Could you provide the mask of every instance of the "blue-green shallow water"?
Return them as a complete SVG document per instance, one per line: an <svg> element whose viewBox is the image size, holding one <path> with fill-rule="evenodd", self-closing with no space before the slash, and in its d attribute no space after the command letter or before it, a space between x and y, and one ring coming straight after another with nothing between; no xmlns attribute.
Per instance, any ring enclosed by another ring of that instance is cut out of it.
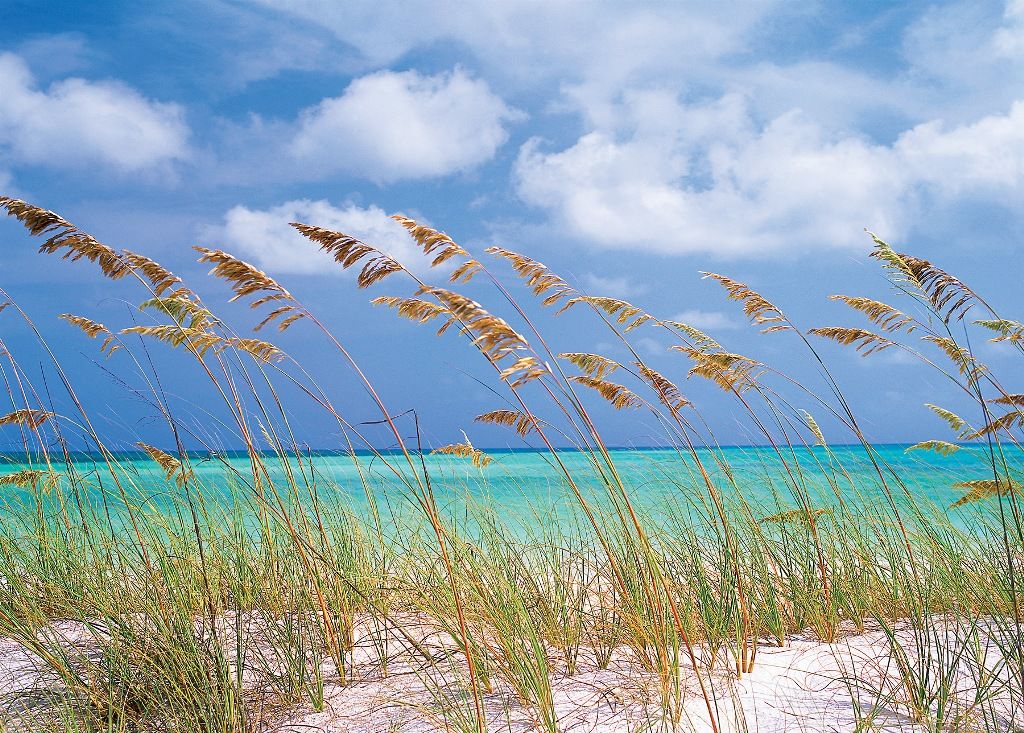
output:
<svg viewBox="0 0 1024 733"><path fill-rule="evenodd" d="M877 463L896 502L941 512L964 493L952 485L958 481L993 477L987 447L973 444L945 457L920 450L906 451L906 445L875 445L873 464L862 445L807 448L784 451L784 463L771 447L731 447L697 452L726 501L740 498L758 513L767 514L797 507L792 487L795 482L808 492L815 507L835 506L841 498L855 506L884 508L888 501ZM493 509L500 519L525 523L566 513L578 506L561 471L547 452L526 450L494 450L486 453L494 461L480 471L465 460L442 456L427 456L423 459L438 504L448 513L463 513L469 503ZM415 514L408 487L384 461L408 477L413 474L402 455L354 457L324 450L290 462L288 468L299 480L299 501L306 501L311 490L325 503L346 508L357 515L369 515L368 489L386 514ZM668 448L615 448L610 455L636 506L653 517L691 506L707 493L693 458ZM117 456L117 482L98 456L80 455L72 463L87 503L98 507L101 494L108 498L105 511L119 514L125 502L157 512L172 513L182 506L183 491L165 479L160 468L144 454L133 452ZM201 492L205 509L215 515L232 507L246 509L254 496L249 458L244 452L227 452L211 458L208 454L189 455L196 480L189 484L195 495ZM564 449L558 457L589 500L599 504L605 492L587 453ZM33 499L31 491L7 486L0 500L0 513L9 516L24 512ZM263 458L275 486L288 487L286 464L269 454ZM0 457L2 474L40 466L8 455ZM1024 453L1012 448L1008 459L1013 471L1024 467ZM951 510L948 515L956 525L978 508ZM49 494L43 501L47 511L57 511L61 498ZM70 480L61 481L66 497ZM988 500L989 510L998 504Z"/></svg>
<svg viewBox="0 0 1024 733"><path fill-rule="evenodd" d="M787 451L785 464L773 449L764 447L730 447L698 453L725 498L741 498L768 513L797 506L790 487L795 480L812 496L815 506L835 505L837 487L843 499L865 506L885 504L886 498L877 470L862 445ZM465 460L444 456L423 457L438 503L450 510L459 510L468 500L493 507L500 517L528 521L536 514L547 516L576 505L563 476L548 452L518 451L488 451L494 462L480 471ZM951 456L907 450L905 445L875 445L874 454L897 501L944 509L963 494L953 485L961 480L992 478L991 463L985 446L966 446ZM367 513L367 488L381 504L399 513L411 508L408 489L380 457L320 452L305 457L302 464L291 458L288 469L302 476L300 498L312 490L327 503L336 503L358 514ZM655 516L703 494L703 482L692 457L667 449L615 449L610 453L635 505ZM165 480L159 467L142 453L128 453L117 456L117 483L98 456L78 455L72 469L80 477L84 495L97 500L104 492L116 512L124 497L132 504L167 513L181 506L182 491ZM250 463L245 453L225 453L211 458L205 453L190 456L195 476L193 490L201 493L207 509L243 504L253 496ZM559 457L587 496L599 501L603 489L587 453L561 450ZM0 513L23 512L32 495L27 490L5 487L0 504ZM264 458L274 484L286 487L286 465L270 454ZM23 457L1 456L3 474L30 467ZM412 473L401 454L388 454L385 460L408 476ZM1024 467L1024 454L1013 448L1007 457L1014 470ZM56 508L58 499L47 497L47 508ZM953 521L963 510L952 510Z"/></svg>

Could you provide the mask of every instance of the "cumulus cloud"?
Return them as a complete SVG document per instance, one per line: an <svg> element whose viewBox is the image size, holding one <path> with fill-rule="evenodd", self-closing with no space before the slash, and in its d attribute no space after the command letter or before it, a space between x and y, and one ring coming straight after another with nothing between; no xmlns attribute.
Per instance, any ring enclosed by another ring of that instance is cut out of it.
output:
<svg viewBox="0 0 1024 733"><path fill-rule="evenodd" d="M103 165L119 171L133 173L164 166L187 157L189 132L182 109L177 105L148 100L131 88L115 81L91 81L72 77L56 83L45 90L39 89L29 68L19 56L0 53L0 146L8 158L18 163L63 166L70 164Z"/></svg>
<svg viewBox="0 0 1024 733"><path fill-rule="evenodd" d="M760 113L772 118L796 105L831 122L860 122L883 110L921 121L953 109L967 109L984 100L1001 109L1019 95L1024 79L1015 69L1021 58L1024 18L1020 0L962 0L935 5L901 27L898 14L879 14L858 24L842 13L822 14L815 5L763 0L755 2L624 3L606 0L583 3L539 3L534 0L460 3L458 12L439 12L437 0L413 0L392 7L368 0L356 0L332 5L316 0L246 0L263 12L284 13L291 23L302 20L311 33L329 32L344 43L348 55L372 68L390 65L416 50L446 44L466 49L488 77L521 88L557 87L560 97L551 104L596 118L626 88L671 83L678 89L749 92ZM906 66L879 76L862 65L822 60L837 50L872 53L871 44L892 27ZM772 59L772 48L787 48L801 32L815 35L804 54L785 53L786 61ZM825 53L814 59L814 43L823 43Z"/></svg>
<svg viewBox="0 0 1024 733"><path fill-rule="evenodd" d="M422 268L425 264L424 257L404 228L376 206L364 208L350 204L338 208L325 200L292 200L266 209L253 209L239 205L226 212L223 223L206 231L204 238L211 246L221 247L274 274L330 275L343 273L342 268L329 256L290 226L290 222L301 222L343 232L362 240L390 254L411 269Z"/></svg>
<svg viewBox="0 0 1024 733"><path fill-rule="evenodd" d="M921 124L901 135L895 146L896 157L906 166L911 177L927 183L950 196L977 190L991 196L1014 195L1024 186L1024 101L1016 101L1007 114L987 116L975 122L950 128L939 120Z"/></svg>
<svg viewBox="0 0 1024 733"><path fill-rule="evenodd" d="M623 129L587 133L565 150L545 153L541 141L533 139L522 148L516 168L519 194L528 202L546 209L576 236L610 248L636 248L674 254L709 253L728 256L771 253L796 248L862 246L865 225L889 236L900 236L914 219L916 202L924 195L949 197L975 192L1018 191L1024 177L1024 104L1016 103L1007 114L989 116L968 125L949 127L933 121L905 131L892 145L881 145L854 133L833 134L797 110L781 115L758 130L752 117L737 114L735 104L721 100L716 104L693 108L666 106L654 129L638 125Z"/></svg>
<svg viewBox="0 0 1024 733"><path fill-rule="evenodd" d="M427 77L414 71L374 73L354 80L340 97L328 98L302 113L290 150L295 159L308 171L321 175L345 171L378 181L438 176L473 167L491 158L508 137L506 123L521 116L493 93L485 82L472 78L459 68L450 73Z"/></svg>

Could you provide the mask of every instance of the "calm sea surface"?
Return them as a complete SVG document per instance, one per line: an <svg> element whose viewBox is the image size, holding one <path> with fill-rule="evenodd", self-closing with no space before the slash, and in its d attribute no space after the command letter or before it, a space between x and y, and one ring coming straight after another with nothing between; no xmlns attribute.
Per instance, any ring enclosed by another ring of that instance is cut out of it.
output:
<svg viewBox="0 0 1024 733"><path fill-rule="evenodd" d="M942 511L964 493L953 485L958 481L993 478L986 447L968 446L950 456L907 450L905 445L875 445L875 464L861 445L787 451L785 463L771 447L736 447L699 451L699 458L724 496L743 500L766 513L796 507L792 486L802 486L819 506L835 505L839 496L871 505L885 502L880 471L900 503L910 501ZM549 453L526 451L490 451L493 462L481 471L460 458L426 455L424 462L439 504L454 512L474 502L494 507L502 516L527 520L532 514L556 512L575 503L562 473ZM361 514L368 509L367 493L393 512L410 507L408 478L413 474L401 454L381 457L320 452L285 463L272 455L265 458L274 484L287 487L286 473L300 478L300 501L311 493ZM692 456L665 449L614 449L610 456L636 504L652 514L689 505L702 494L703 481ZM144 454L119 455L113 480L109 469L97 456L79 455L72 466L88 496L108 496L115 509L124 500L159 511L170 511L181 504L182 491L165 480L159 467ZM244 504L254 494L249 459L244 453L206 454L190 454L197 489L209 509ZM557 455L586 496L600 500L602 484L588 454L565 450ZM0 511L13 512L32 498L29 491L5 486L0 498ZM0 472L8 473L29 467L25 460L7 454ZM1007 458L1014 471L1024 467L1024 454L1015 449ZM953 518L964 510L952 510Z"/></svg>

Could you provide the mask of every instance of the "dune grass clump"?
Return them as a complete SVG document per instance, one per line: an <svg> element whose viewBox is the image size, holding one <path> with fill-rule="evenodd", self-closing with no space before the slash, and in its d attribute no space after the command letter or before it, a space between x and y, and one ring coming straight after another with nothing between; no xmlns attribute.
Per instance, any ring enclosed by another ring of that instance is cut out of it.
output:
<svg viewBox="0 0 1024 733"><path fill-rule="evenodd" d="M1021 573L1024 551L1020 478L1024 398L980 361L965 333L976 330L1020 352L1024 331L955 277L876 238L872 254L906 304L901 308L861 296L834 295L870 326L799 326L768 298L723 274L705 273L769 338L788 338L821 370L819 393L772 365L731 350L692 325L661 318L630 302L583 292L538 261L498 247L475 256L442 232L397 216L435 268L421 276L368 242L302 223L295 229L356 275L356 287L405 287L405 293L373 297L396 315L466 343L493 373L494 391L506 404L481 405L474 422L505 427L546 461L554 502L534 496L519 514L478 492L503 462L470 440L436 447L425 445L416 415L391 408L386 390L314 312L268 274L222 250L196 248L211 274L262 316L255 330L305 328L332 346L377 413L352 415L277 343L240 334L184 280L142 254L109 248L55 213L3 196L0 206L43 241L39 251L93 264L108 279L135 282L140 323L111 328L81 314L60 317L99 344L105 367L148 404L165 429L163 447L139 442L131 455L105 441L74 381L47 344L47 329L2 292L6 317L35 336L57 381L44 383L2 342L2 375L10 404L0 428L21 445L19 469L0 474L0 636L11 684L0 681L0 722L11 730L240 733L267 730L297 714L325 714L331 695L373 680L394 697L374 702L395 728L413 719L440 729L479 732L521 725L556 733L578 712L562 689L583 676L615 675L616 704L649 728L726 731L746 726L728 685L759 670L759 652L803 634L839 647L857 634L875 633L891 663L875 675L858 667L842 678L863 731L894 709L917 730L1007 731L1024 717ZM945 458L969 449L983 456L976 473L950 481L964 493L947 508L920 496L865 432L820 349L829 340L867 355L898 348L935 370L972 405L971 420L931 404L951 433L917 443L914 452ZM240 453L231 459L188 419L161 386L157 348L188 356ZM754 487L708 428L702 406L682 387L682 378L708 380L733 401L758 443L764 470ZM333 420L357 487L336 485L293 428L287 393ZM634 412L661 427L664 450L646 465L605 443L597 417L605 407ZM544 334L543 318L588 313L609 353L557 349ZM655 370L637 349L640 332L679 358L675 371ZM814 414L844 430L842 451L830 445ZM393 450L381 450L366 432L367 423L382 425ZM670 487L650 503L644 486Z"/></svg>

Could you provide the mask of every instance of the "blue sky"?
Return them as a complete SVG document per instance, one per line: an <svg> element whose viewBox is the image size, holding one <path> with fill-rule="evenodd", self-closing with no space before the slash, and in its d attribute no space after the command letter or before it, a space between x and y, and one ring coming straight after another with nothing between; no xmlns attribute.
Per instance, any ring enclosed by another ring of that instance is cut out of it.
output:
<svg viewBox="0 0 1024 733"><path fill-rule="evenodd" d="M492 243L528 253L590 292L630 299L662 317L680 317L715 334L728 348L763 358L818 389L822 382L792 339L759 335L698 271L710 269L750 282L805 326L858 322L826 297L833 292L887 296L886 286L871 260L865 226L908 252L934 260L978 288L1008 317L1021 317L1024 180L1024 6L1022 2L905 3L331 2L312 0L217 0L164 3L8 1L0 31L0 190L56 210L107 243L143 252L168 265L210 298L225 293L194 261L192 244L222 247L268 270L324 318L374 374L394 412L416 407L430 441L452 441L464 427L480 445L514 445L506 433L472 425L473 414L502 406L486 368L464 343L395 319L367 304L368 295L408 293L392 280L368 294L286 226L295 218L360 235L421 269L413 245L387 214L400 211L446 231L475 252ZM140 295L129 284L104 282L87 266L42 257L14 222L3 221L2 286L42 324L105 428L116 440L160 440L152 410L121 388L108 369L133 381L131 365L98 359L94 345L53 318L66 311L125 326ZM920 405L947 397L941 378L892 356L869 361L829 347L824 348L874 439L900 442L948 435ZM313 332L295 327L280 342L315 373L355 422L377 418L350 377ZM197 426L230 444L205 416L200 374L175 355L160 353L171 393ZM729 401L693 380L683 382L725 443L754 439ZM581 313L550 323L551 338L566 352L617 348ZM640 415L612 415L598 406L610 443L643 444L657 440L658 428ZM299 399L291 403L303 437L316 447L336 446L340 437L328 421ZM0 337L29 364L41 359L26 330L5 312ZM644 335L639 345L666 374L683 379L686 364ZM1015 362L996 347L980 347L995 368L1012 373ZM227 306L222 313L241 326L254 318L244 308ZM488 305L496 296L481 286L470 291Z"/></svg>

